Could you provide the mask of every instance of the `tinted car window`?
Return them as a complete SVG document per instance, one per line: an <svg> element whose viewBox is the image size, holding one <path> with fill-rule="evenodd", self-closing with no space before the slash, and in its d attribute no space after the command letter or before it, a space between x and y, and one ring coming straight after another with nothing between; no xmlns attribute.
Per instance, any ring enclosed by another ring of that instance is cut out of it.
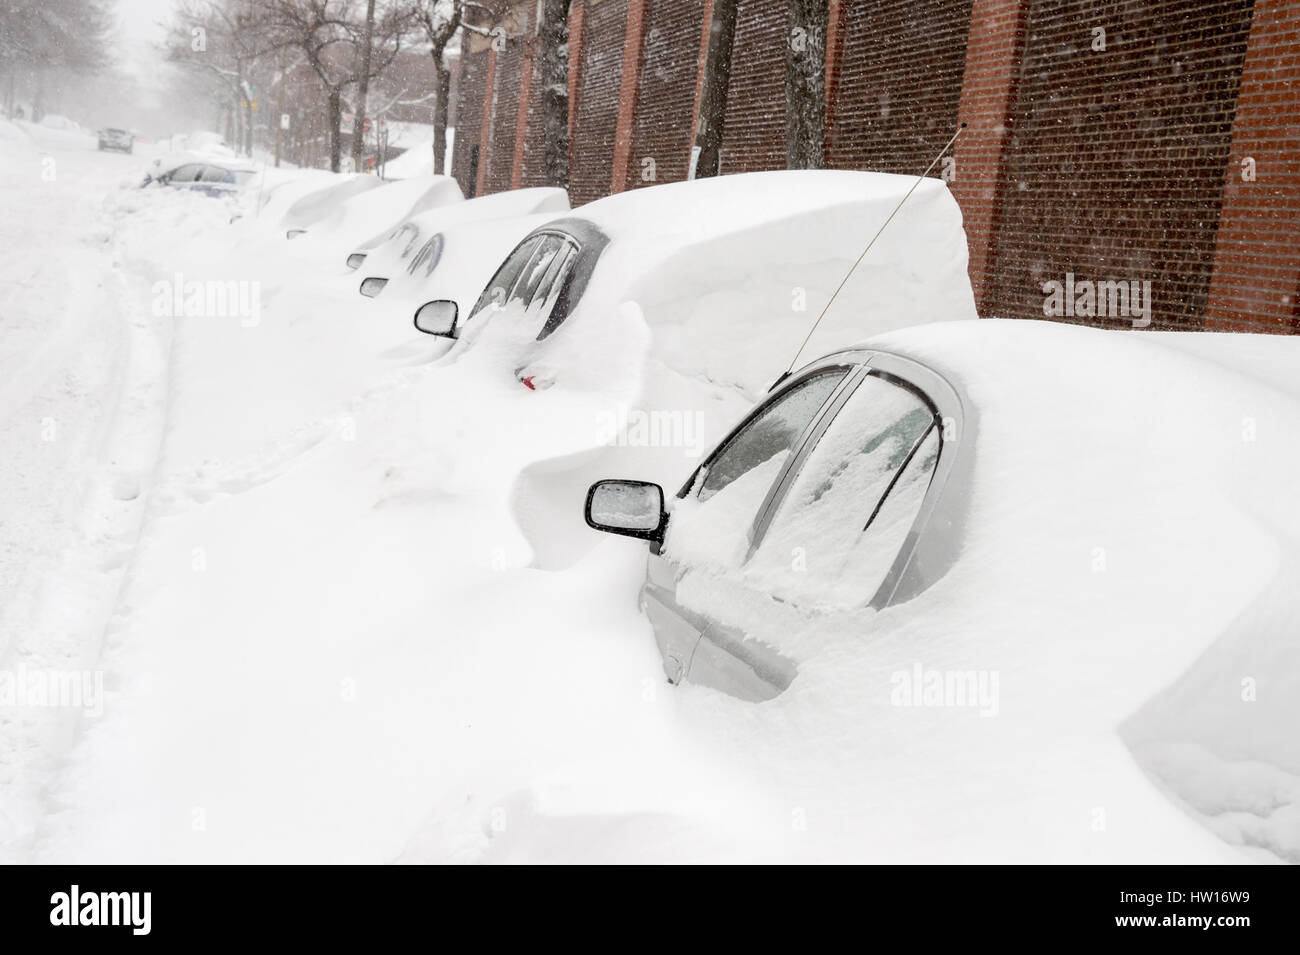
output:
<svg viewBox="0 0 1300 955"><path fill-rule="evenodd" d="M178 168L168 175L169 182L184 183L194 182L201 171L203 167L196 164L187 164Z"/></svg>
<svg viewBox="0 0 1300 955"><path fill-rule="evenodd" d="M203 168L202 173L198 181L206 183L220 183L233 182L233 177L227 170L220 167L208 166Z"/></svg>
<svg viewBox="0 0 1300 955"><path fill-rule="evenodd" d="M396 232L394 236L395 241L403 243L399 255L400 258L406 258L411 252L419 237L419 229L415 225L408 223L400 227Z"/></svg>
<svg viewBox="0 0 1300 955"><path fill-rule="evenodd" d="M738 567L749 550L749 532L771 488L792 453L799 445L805 432L848 371L844 368L834 368L814 375L780 393L743 424L694 477L691 488L673 511L665 542L666 552L684 564L711 563Z"/></svg>
<svg viewBox="0 0 1300 955"><path fill-rule="evenodd" d="M528 311L530 319L540 321L543 328L549 321L560 292L577 258L577 247L568 242L551 260L544 275L529 300Z"/></svg>
<svg viewBox="0 0 1300 955"><path fill-rule="evenodd" d="M798 385L783 392L728 440L727 444L705 465L703 480L700 484L698 497L703 502L741 476L779 454L789 454L805 429L846 373L845 368L834 368L813 376Z"/></svg>
<svg viewBox="0 0 1300 955"><path fill-rule="evenodd" d="M408 267L408 273L413 275L422 269L426 277L433 274L441 258L444 241L442 233L437 233L423 245Z"/></svg>
<svg viewBox="0 0 1300 955"><path fill-rule="evenodd" d="M541 237L541 241L522 272L514 288L507 298L507 302L518 300L527 307L539 293L544 297L549 287L544 284L546 278L559 257L567 250L568 244L560 236L548 234Z"/></svg>
<svg viewBox="0 0 1300 955"><path fill-rule="evenodd" d="M524 240L507 258L485 288L471 313L471 318L493 304L503 307L510 292L544 237L536 236Z"/></svg>
<svg viewBox="0 0 1300 955"><path fill-rule="evenodd" d="M934 410L916 391L878 376L870 375L859 384L810 451L781 500L747 571L753 582L774 596L816 606L844 608L866 603L873 596L888 573L918 513L937 462L940 443Z"/></svg>

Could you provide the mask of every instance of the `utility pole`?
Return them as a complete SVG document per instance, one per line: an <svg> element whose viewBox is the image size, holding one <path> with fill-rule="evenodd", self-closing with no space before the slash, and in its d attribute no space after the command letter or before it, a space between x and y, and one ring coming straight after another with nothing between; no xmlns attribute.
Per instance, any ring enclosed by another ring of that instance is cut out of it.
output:
<svg viewBox="0 0 1300 955"><path fill-rule="evenodd" d="M281 162L281 157L283 133L287 116L284 111L285 91L287 76L281 59L279 69L276 114L274 153L274 165L278 168Z"/></svg>

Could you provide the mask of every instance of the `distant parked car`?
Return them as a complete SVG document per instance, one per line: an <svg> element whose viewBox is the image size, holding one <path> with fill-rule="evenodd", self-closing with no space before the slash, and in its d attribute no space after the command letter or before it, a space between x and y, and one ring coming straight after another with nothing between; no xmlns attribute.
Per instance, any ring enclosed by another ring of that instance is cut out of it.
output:
<svg viewBox="0 0 1300 955"><path fill-rule="evenodd" d="M255 174L255 170L245 167L219 164L211 161L203 162L188 162L162 172L152 172L146 175L143 186L153 183L163 186L193 190L212 196L220 196L232 194L246 184Z"/></svg>
<svg viewBox="0 0 1300 955"><path fill-rule="evenodd" d="M131 131L117 128L106 128L100 130L98 134L98 148L101 152L110 150L124 152L129 154L133 153L133 148L135 137Z"/></svg>

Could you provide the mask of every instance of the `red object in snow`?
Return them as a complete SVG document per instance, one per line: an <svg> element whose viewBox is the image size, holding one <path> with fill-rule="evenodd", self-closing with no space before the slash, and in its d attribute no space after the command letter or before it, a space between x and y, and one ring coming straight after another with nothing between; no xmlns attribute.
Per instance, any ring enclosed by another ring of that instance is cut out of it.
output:
<svg viewBox="0 0 1300 955"><path fill-rule="evenodd" d="M522 384L530 390L536 390L534 382L534 376L530 376L520 379Z"/></svg>

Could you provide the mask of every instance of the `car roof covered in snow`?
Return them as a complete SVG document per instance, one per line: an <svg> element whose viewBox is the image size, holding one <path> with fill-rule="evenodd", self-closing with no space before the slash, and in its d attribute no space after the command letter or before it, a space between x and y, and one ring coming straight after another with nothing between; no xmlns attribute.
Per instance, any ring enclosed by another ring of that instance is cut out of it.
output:
<svg viewBox="0 0 1300 955"><path fill-rule="evenodd" d="M617 368L626 375L644 359L631 354L632 342L647 341L654 358L686 374L759 394L788 366L819 313L842 283L842 292L808 344L805 355L815 355L878 333L924 321L973 319L977 316L967 270L967 243L959 207L942 180L852 171L782 171L718 177L633 190L579 207L563 224L584 222L610 238L581 299L553 338L593 334L592 322L607 330L625 303L634 303L639 316L623 313L629 324L622 335L627 364L614 360L612 347L597 361L590 346L566 349L559 343L534 356L545 371L596 387ZM853 267L871 239L888 221L888 228L858 268Z"/></svg>
<svg viewBox="0 0 1300 955"><path fill-rule="evenodd" d="M818 209L841 205L847 202L895 205L915 186L918 193L945 188L940 179L911 176L847 170L786 170L727 175L665 184L618 193L577 207L574 214L595 224L615 241L629 236L677 237L684 240L699 239L743 230Z"/></svg>
<svg viewBox="0 0 1300 955"><path fill-rule="evenodd" d="M406 223L415 224L422 236L433 230L442 230L469 222L517 216L529 216L542 213L559 214L570 209L567 190L551 187L531 187L526 189L512 190L439 206L408 217L401 224L373 236L358 248L363 251L380 247L395 236L396 230Z"/></svg>

